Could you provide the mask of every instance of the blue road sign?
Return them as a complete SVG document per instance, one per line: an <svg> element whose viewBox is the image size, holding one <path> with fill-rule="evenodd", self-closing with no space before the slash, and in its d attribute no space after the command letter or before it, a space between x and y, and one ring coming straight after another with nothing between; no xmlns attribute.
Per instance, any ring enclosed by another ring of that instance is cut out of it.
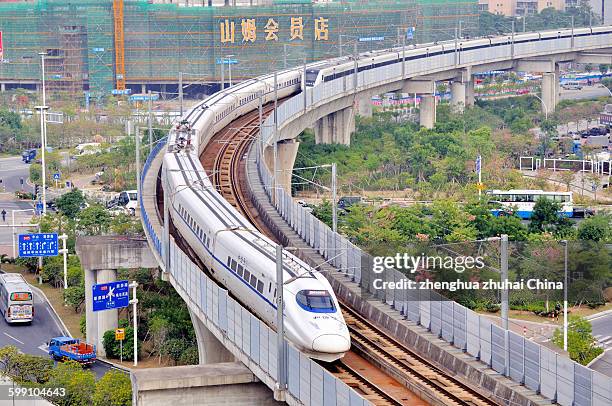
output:
<svg viewBox="0 0 612 406"><path fill-rule="evenodd" d="M131 93L131 89L127 88L129 89L112 89L111 93L114 95L130 95Z"/></svg>
<svg viewBox="0 0 612 406"><path fill-rule="evenodd" d="M228 65L233 64L237 64L238 62L239 61L235 59L221 58L216 58L216 64L220 65L221 64L226 64Z"/></svg>
<svg viewBox="0 0 612 406"><path fill-rule="evenodd" d="M131 95L130 97L130 101L148 101L149 99L149 95L147 94L139 94L135 95ZM153 94L151 94L151 100L154 101L159 99L159 94L155 93Z"/></svg>
<svg viewBox="0 0 612 406"><path fill-rule="evenodd" d="M408 29L406 31L406 39L408 40L412 40L414 38L415 28L416 27L408 27Z"/></svg>
<svg viewBox="0 0 612 406"><path fill-rule="evenodd" d="M380 41L384 41L385 37L383 36L377 36L375 37L361 37L357 40L360 42L365 42Z"/></svg>
<svg viewBox="0 0 612 406"><path fill-rule="evenodd" d="M58 255L58 233L36 233L34 234L20 234L18 240L18 257L37 257L41 256L46 257Z"/></svg>
<svg viewBox="0 0 612 406"><path fill-rule="evenodd" d="M93 311L101 311L128 307L129 303L129 282L125 280L101 284L97 284L92 287L93 299Z"/></svg>
<svg viewBox="0 0 612 406"><path fill-rule="evenodd" d="M59 173L54 173L53 175L53 179L56 180L60 180L61 176L61 174Z"/></svg>
<svg viewBox="0 0 612 406"><path fill-rule="evenodd" d="M37 201L35 210L37 215L41 215L43 213L44 207L43 203L42 202L38 202Z"/></svg>

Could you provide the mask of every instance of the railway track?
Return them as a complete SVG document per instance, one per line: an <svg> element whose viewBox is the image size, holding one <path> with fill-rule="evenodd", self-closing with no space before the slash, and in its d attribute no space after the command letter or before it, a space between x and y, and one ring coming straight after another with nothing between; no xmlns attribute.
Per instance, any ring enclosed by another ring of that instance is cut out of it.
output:
<svg viewBox="0 0 612 406"><path fill-rule="evenodd" d="M345 305L341 305L344 317L350 331L353 349L371 362L387 371L390 375L423 393L430 403L444 405L463 405L482 406L497 405L499 404L481 394L459 381L451 377L411 350L382 331L352 309Z"/></svg>
<svg viewBox="0 0 612 406"><path fill-rule="evenodd" d="M497 404L457 381L392 339L347 307L343 306L343 312L351 334L354 348L342 359L330 364L322 364L326 369L375 405L423 405L427 403L441 405L467 405L480 406ZM262 232L272 238L272 234L260 218L256 210L244 192L246 188L246 155L259 130L259 115L257 111L238 118L212 138L200 158L205 169L211 176L212 182L224 198L240 211ZM273 110L272 104L263 107L263 118L267 117Z"/></svg>

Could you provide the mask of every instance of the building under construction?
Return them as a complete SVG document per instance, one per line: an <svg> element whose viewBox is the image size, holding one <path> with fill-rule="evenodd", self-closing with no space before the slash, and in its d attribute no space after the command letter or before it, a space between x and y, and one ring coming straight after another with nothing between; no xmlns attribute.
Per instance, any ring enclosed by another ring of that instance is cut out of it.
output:
<svg viewBox="0 0 612 406"><path fill-rule="evenodd" d="M234 6L234 2L182 1L177 4L164 4L143 0L40 0L36 1L0 2L0 83L2 91L18 87L37 88L41 77L40 52L45 54L45 75L50 91L62 91L80 95L87 94L98 100L117 90L130 89L136 93L150 90L175 95L180 75L192 92L209 93L217 88L222 79L235 81L263 74L282 67L300 65L305 62L402 44L421 43L452 38L460 24L464 34L474 29L477 22L478 0L383 0L367 1L353 0L314 2L309 0L243 1Z"/></svg>

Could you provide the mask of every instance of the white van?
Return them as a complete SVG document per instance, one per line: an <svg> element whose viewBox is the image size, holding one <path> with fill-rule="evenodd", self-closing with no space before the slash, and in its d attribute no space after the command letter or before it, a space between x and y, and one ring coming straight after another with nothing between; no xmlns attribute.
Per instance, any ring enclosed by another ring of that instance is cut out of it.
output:
<svg viewBox="0 0 612 406"><path fill-rule="evenodd" d="M581 90L582 88L582 86L580 82L576 81L567 81L563 83L562 82L561 86L563 89L568 90Z"/></svg>
<svg viewBox="0 0 612 406"><path fill-rule="evenodd" d="M138 201L137 190L128 190L120 192L118 199L118 205L122 206L128 210L131 215L135 215L137 211L139 206Z"/></svg>

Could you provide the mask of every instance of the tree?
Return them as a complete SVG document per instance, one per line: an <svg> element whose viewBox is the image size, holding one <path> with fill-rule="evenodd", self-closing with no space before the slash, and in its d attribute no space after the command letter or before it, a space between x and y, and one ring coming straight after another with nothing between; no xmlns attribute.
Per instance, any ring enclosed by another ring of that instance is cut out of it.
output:
<svg viewBox="0 0 612 406"><path fill-rule="evenodd" d="M66 361L62 363L58 363L56 368L52 372L47 385L51 387L65 388L66 391L65 396L52 396L50 400L55 404L61 406L90 406L92 402L92 396L95 390L95 377L92 371L83 370L80 364L74 361Z"/></svg>
<svg viewBox="0 0 612 406"><path fill-rule="evenodd" d="M88 235L99 235L107 232L111 223L111 217L108 211L102 206L97 204L86 208L81 211L78 216L78 228Z"/></svg>
<svg viewBox="0 0 612 406"><path fill-rule="evenodd" d="M541 196L535 203L532 215L530 219L529 230L531 232L550 232L557 233L563 231L562 229L572 225L567 218L559 214L561 208L561 204Z"/></svg>
<svg viewBox="0 0 612 406"><path fill-rule="evenodd" d="M604 214L599 214L588 218L581 222L578 227L578 238L582 240L598 241L607 242L612 241L612 216Z"/></svg>
<svg viewBox="0 0 612 406"><path fill-rule="evenodd" d="M17 358L19 354L19 350L14 346L7 346L0 348L0 375L5 376L14 376L16 372Z"/></svg>
<svg viewBox="0 0 612 406"><path fill-rule="evenodd" d="M80 212L81 208L85 202L85 199L82 193L79 189L75 189L67 193L56 199L55 203L58 210L70 219L74 219L79 212Z"/></svg>
<svg viewBox="0 0 612 406"><path fill-rule="evenodd" d="M579 316L570 316L568 327L568 351L571 359L583 365L586 365L593 359L603 352L603 349L595 345L595 340L592 335L592 327L589 321ZM553 334L553 341L558 347L563 348L563 329L557 329Z"/></svg>
<svg viewBox="0 0 612 406"><path fill-rule="evenodd" d="M75 312L78 312L80 308L85 301L85 295L84 286L71 286L64 290L63 295L65 303L73 308Z"/></svg>
<svg viewBox="0 0 612 406"><path fill-rule="evenodd" d="M95 385L95 392L93 396L93 406L128 406L132 404L132 394L131 383L129 375L118 371L111 370L104 375Z"/></svg>

